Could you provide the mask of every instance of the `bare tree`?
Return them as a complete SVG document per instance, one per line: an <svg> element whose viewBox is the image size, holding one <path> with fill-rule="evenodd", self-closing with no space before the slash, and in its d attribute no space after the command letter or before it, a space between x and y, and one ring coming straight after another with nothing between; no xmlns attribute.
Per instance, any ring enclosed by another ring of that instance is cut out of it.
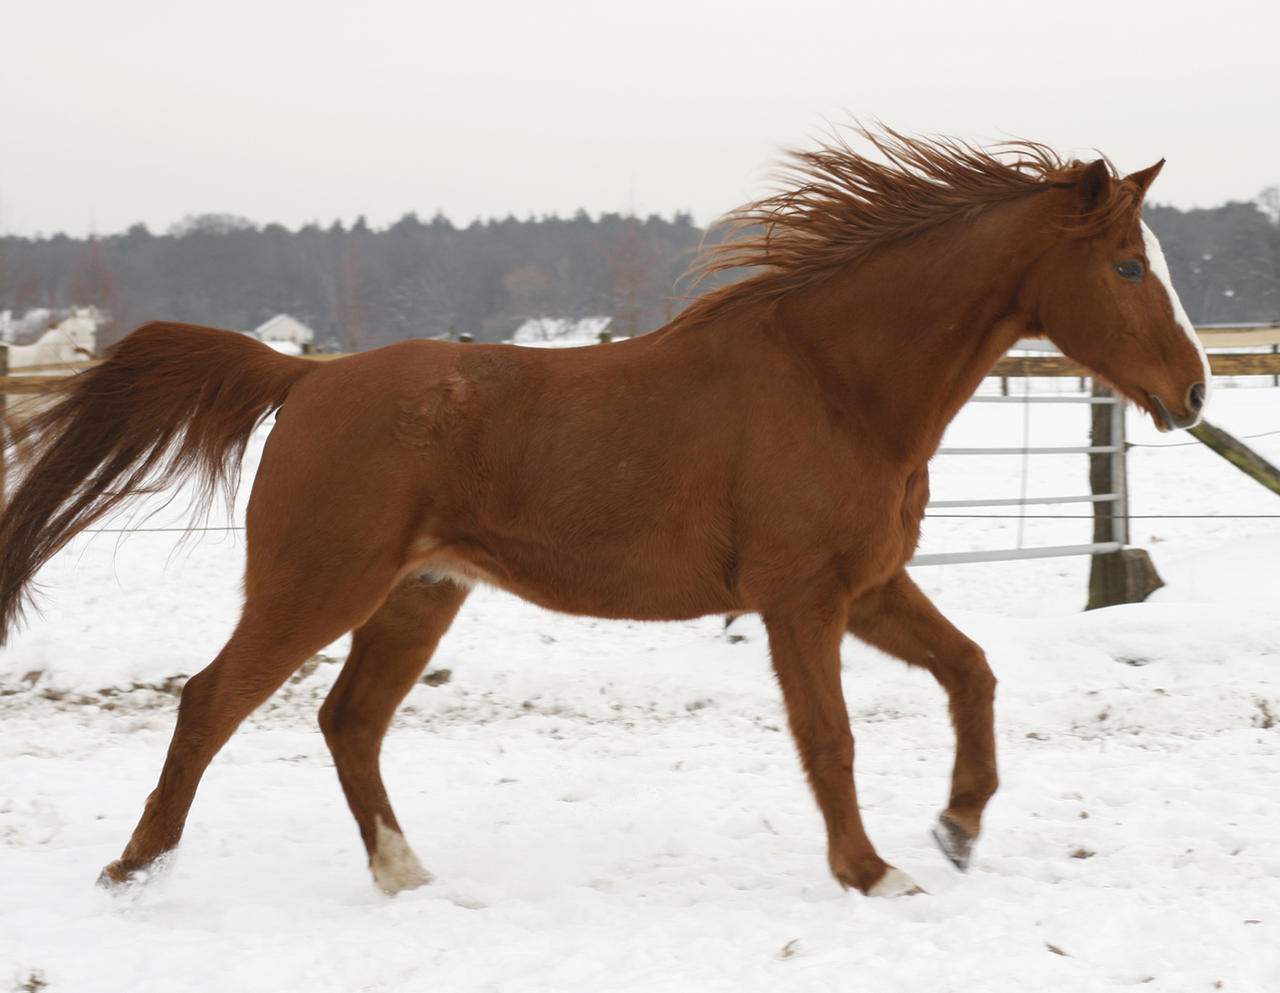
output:
<svg viewBox="0 0 1280 993"><path fill-rule="evenodd" d="M127 320L127 306L117 284L113 269L108 260L100 239L94 233L89 239L81 256L75 278L72 285L73 303L78 306L93 306L98 312L97 342L99 350L112 343L121 336Z"/></svg>
<svg viewBox="0 0 1280 993"><path fill-rule="evenodd" d="M348 236L337 276L336 320L340 337L347 351L360 351L372 347L370 286L368 276L352 238Z"/></svg>
<svg viewBox="0 0 1280 993"><path fill-rule="evenodd" d="M633 213L626 218L625 225L613 247L606 255L612 279L612 297L614 302L613 327L616 333L625 336L632 336L649 329L649 316L659 297L655 285L656 256L646 239L639 220Z"/></svg>

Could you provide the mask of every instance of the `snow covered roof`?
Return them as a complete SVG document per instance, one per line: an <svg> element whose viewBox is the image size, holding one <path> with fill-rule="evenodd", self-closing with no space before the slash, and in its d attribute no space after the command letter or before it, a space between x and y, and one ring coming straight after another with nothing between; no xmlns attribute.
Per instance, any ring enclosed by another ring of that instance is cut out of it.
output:
<svg viewBox="0 0 1280 993"><path fill-rule="evenodd" d="M555 318L529 318L516 331L510 340L514 344L542 347L570 347L599 344L612 318L607 316L599 316L577 319Z"/></svg>
<svg viewBox="0 0 1280 993"><path fill-rule="evenodd" d="M314 331L294 318L286 314L278 314L262 324L252 332L254 336L265 342L282 341L288 341L297 344L308 343L314 341Z"/></svg>

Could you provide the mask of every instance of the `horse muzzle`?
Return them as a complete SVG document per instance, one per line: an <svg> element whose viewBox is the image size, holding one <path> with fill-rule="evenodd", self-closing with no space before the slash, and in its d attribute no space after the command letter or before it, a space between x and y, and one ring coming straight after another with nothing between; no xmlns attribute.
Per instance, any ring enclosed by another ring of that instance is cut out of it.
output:
<svg viewBox="0 0 1280 993"><path fill-rule="evenodd" d="M1185 401L1187 413L1181 416L1174 416L1157 395L1148 392L1147 396L1157 415L1157 426L1163 431L1191 428L1200 422L1206 394L1205 383L1196 383L1189 388Z"/></svg>

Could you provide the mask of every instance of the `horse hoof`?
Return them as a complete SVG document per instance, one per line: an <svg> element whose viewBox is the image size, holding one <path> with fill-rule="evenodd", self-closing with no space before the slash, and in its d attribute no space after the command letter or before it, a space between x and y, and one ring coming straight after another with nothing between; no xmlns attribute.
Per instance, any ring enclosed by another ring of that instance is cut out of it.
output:
<svg viewBox="0 0 1280 993"><path fill-rule="evenodd" d="M117 891L128 885L145 881L146 873L138 869L131 870L127 869L122 861L116 860L104 867L97 880L97 886L110 891Z"/></svg>
<svg viewBox="0 0 1280 993"><path fill-rule="evenodd" d="M971 860L974 840L944 811L938 818L938 823L932 830L932 835L940 850L959 871L963 872L968 870Z"/></svg>
<svg viewBox="0 0 1280 993"><path fill-rule="evenodd" d="M172 865L173 853L170 849L148 862L140 863L121 858L112 862L103 869L98 878L97 885L111 891L121 891L128 887L140 886L160 875Z"/></svg>
<svg viewBox="0 0 1280 993"><path fill-rule="evenodd" d="M375 866L373 870L375 884L386 896L394 896L398 893L428 885L434 881L434 875L420 865L405 865L392 870Z"/></svg>
<svg viewBox="0 0 1280 993"><path fill-rule="evenodd" d="M376 885L390 897L402 891L418 888L431 883L434 878L422 865L399 831L388 827L380 818L377 822L377 846L370 858L370 866Z"/></svg>
<svg viewBox="0 0 1280 993"><path fill-rule="evenodd" d="M879 881L866 892L868 896L889 898L922 894L926 892L904 872L894 867L890 866Z"/></svg>

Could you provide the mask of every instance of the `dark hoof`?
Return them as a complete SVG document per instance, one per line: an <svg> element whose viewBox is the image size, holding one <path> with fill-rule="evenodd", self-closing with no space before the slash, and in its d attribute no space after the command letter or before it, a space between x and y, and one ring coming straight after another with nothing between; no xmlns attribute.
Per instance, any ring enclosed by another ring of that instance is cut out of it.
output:
<svg viewBox="0 0 1280 993"><path fill-rule="evenodd" d="M967 871L970 865L974 840L945 812L939 815L938 824L932 829L932 836L943 853L959 871Z"/></svg>

